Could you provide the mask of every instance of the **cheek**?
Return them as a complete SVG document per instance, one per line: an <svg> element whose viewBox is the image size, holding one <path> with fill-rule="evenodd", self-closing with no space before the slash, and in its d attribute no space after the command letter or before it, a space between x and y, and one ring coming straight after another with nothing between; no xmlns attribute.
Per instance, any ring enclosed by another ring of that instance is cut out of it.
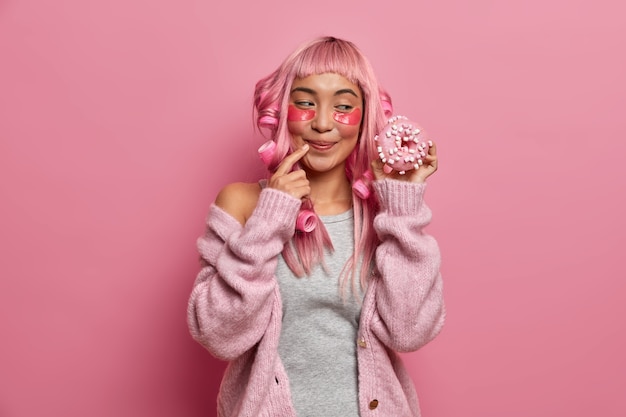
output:
<svg viewBox="0 0 626 417"><path fill-rule="evenodd" d="M291 120L288 118L287 124L287 128L290 134L294 137L300 137L304 135L304 131L308 125L307 121L302 121L298 119L296 120Z"/></svg>
<svg viewBox="0 0 626 417"><path fill-rule="evenodd" d="M338 122L335 126L340 136L345 140L357 140L360 133L361 128L360 123L356 124L344 124Z"/></svg>
<svg viewBox="0 0 626 417"><path fill-rule="evenodd" d="M360 132L360 126L358 125L354 125L338 124L337 126L337 130L341 136L345 139L357 139Z"/></svg>
<svg viewBox="0 0 626 417"><path fill-rule="evenodd" d="M352 126L356 126L360 125L362 113L360 108L355 108L352 112L348 113L344 113L336 112L333 113L333 118L338 122L342 124Z"/></svg>
<svg viewBox="0 0 626 417"><path fill-rule="evenodd" d="M288 109L287 118L288 121L307 121L312 120L315 116L315 110L307 110L299 109L292 105L289 105Z"/></svg>

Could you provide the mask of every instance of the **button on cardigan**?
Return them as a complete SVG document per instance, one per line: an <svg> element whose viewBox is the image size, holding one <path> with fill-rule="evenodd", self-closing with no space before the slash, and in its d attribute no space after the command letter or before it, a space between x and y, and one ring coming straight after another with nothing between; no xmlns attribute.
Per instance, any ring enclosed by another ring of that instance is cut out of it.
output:
<svg viewBox="0 0 626 417"><path fill-rule="evenodd" d="M229 362L221 383L218 399L218 416L223 417L296 417L291 401L288 379L278 354L278 344L281 330L282 303L275 273L277 259L286 243L292 238L300 201L278 190L265 188L261 192L256 208L244 226L215 204L209 209L206 234L197 241L203 265L195 281L188 305L188 324L192 336L216 357ZM424 202L425 183L417 184L389 179L374 182L373 186L381 207L374 220L374 227L381 242L375 252L375 273L371 276L366 289L359 323L357 359L359 388L359 407L361 417L420 417L417 395L411 380L397 353L417 350L435 337L442 328L445 315L439 249L435 239L423 231L431 219L431 212Z"/></svg>

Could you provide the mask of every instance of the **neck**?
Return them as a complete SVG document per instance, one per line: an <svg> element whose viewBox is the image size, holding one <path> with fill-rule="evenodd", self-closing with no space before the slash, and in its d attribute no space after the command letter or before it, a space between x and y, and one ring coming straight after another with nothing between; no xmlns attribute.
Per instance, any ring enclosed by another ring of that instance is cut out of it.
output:
<svg viewBox="0 0 626 417"><path fill-rule="evenodd" d="M331 215L343 213L352 207L352 187L345 174L345 170L342 166L341 169L323 173L307 173L311 188L310 198L314 205L316 212L320 215Z"/></svg>

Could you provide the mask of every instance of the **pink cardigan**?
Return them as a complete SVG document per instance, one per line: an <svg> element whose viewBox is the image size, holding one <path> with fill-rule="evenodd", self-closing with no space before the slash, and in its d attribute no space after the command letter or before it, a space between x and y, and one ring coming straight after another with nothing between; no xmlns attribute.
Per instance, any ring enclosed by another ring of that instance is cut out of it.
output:
<svg viewBox="0 0 626 417"><path fill-rule="evenodd" d="M257 206L244 227L222 209L213 204L207 218L207 232L197 243L204 264L195 281L188 308L188 324L192 336L216 357L229 362L218 395L218 416L223 417L295 417L287 376L277 352L282 320L282 303L275 275L277 257L292 236L300 201L280 191L266 188L262 190ZM441 330L445 315L440 270L440 254L436 241L422 230L430 222L431 212L422 200L426 185L388 179L373 183L382 209L373 222L381 242L376 251L376 274L371 277L363 301L357 341L359 405L361 417L420 417L418 401L412 381L396 353L416 350L432 340Z"/></svg>

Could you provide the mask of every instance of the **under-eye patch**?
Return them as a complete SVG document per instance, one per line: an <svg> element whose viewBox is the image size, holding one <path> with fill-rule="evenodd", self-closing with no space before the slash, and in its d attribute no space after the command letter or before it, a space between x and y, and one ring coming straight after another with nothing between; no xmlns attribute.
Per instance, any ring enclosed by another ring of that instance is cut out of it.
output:
<svg viewBox="0 0 626 417"><path fill-rule="evenodd" d="M292 105L289 105L287 115L287 121L305 121L312 120L316 114L315 110L311 109L300 109Z"/></svg>
<svg viewBox="0 0 626 417"><path fill-rule="evenodd" d="M336 112L333 113L333 118L338 122L347 125L358 125L361 121L361 113L362 113L360 108L355 108L352 112L348 113Z"/></svg>

